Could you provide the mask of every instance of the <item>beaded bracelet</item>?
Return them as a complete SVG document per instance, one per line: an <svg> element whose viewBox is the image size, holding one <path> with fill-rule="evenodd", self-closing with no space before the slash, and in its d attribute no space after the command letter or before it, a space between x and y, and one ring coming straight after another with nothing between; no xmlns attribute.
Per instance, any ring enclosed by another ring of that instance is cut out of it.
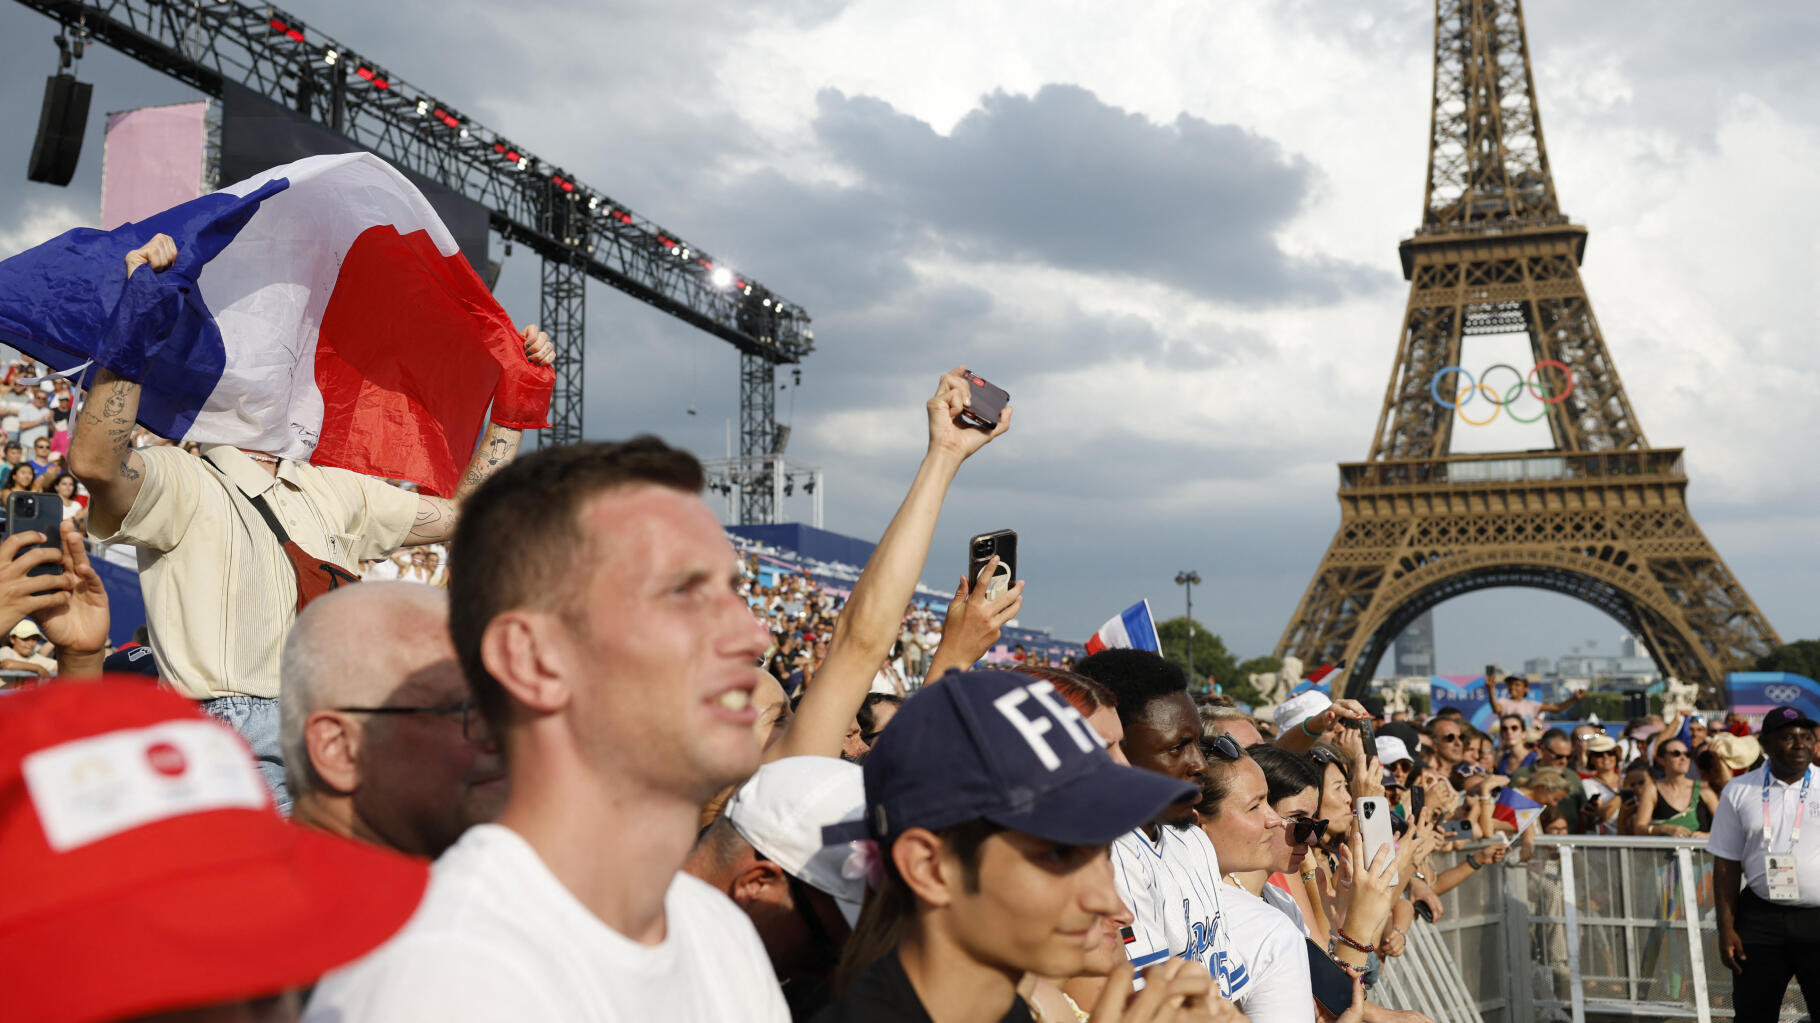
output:
<svg viewBox="0 0 1820 1023"><path fill-rule="evenodd" d="M1330 951L1329 956L1333 963L1347 973L1350 978L1357 979L1363 977L1367 971L1365 967L1361 967L1350 964L1338 958L1336 954Z"/></svg>
<svg viewBox="0 0 1820 1023"><path fill-rule="evenodd" d="M1333 930L1333 934L1341 941L1352 948L1368 955L1374 951L1372 947L1361 943L1349 936L1340 928L1336 926Z"/></svg>

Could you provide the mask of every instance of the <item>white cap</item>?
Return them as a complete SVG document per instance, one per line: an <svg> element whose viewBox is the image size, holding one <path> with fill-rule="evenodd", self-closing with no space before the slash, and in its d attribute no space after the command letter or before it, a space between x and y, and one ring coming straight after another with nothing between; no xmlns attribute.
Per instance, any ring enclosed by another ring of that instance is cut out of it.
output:
<svg viewBox="0 0 1820 1023"><path fill-rule="evenodd" d="M1300 725L1305 721L1325 711L1332 706L1332 700L1324 693L1316 689L1311 689L1289 699L1277 707L1275 714L1275 721L1279 734Z"/></svg>
<svg viewBox="0 0 1820 1023"><path fill-rule="evenodd" d="M846 843L824 846L823 827L864 820L865 804L863 772L858 765L826 756L795 756L766 764L734 794L725 811L730 823L747 842L791 876L833 897L850 926L856 923L867 885L864 866L847 869L854 852Z"/></svg>
<svg viewBox="0 0 1820 1023"><path fill-rule="evenodd" d="M1408 761L1413 763L1413 758L1403 740L1394 736L1380 736L1375 737L1378 759L1381 765L1388 767L1392 764L1401 761Z"/></svg>

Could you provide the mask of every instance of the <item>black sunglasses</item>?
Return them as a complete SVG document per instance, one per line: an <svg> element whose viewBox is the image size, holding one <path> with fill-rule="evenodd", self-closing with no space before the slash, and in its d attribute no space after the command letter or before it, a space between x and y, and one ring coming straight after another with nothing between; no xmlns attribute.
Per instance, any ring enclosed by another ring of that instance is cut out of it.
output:
<svg viewBox="0 0 1820 1023"><path fill-rule="evenodd" d="M1203 737L1200 744L1203 754L1217 756L1224 760L1235 761L1244 757L1244 751L1230 735L1222 734L1211 737Z"/></svg>
<svg viewBox="0 0 1820 1023"><path fill-rule="evenodd" d="M1338 766L1344 766L1341 758L1330 750L1318 746L1310 749L1309 754L1314 760L1320 763Z"/></svg>
<svg viewBox="0 0 1820 1023"><path fill-rule="evenodd" d="M1296 844L1310 844L1320 841L1327 829L1329 822L1325 819L1320 819L1303 816L1289 818L1293 840Z"/></svg>

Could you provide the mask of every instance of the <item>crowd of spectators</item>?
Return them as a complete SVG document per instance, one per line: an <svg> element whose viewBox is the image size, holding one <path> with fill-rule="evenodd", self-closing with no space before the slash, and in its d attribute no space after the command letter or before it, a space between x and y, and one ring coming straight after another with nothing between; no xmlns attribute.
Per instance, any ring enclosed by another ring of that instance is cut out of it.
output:
<svg viewBox="0 0 1820 1023"><path fill-rule="evenodd" d="M0 697L0 860L16 880L0 897L0 985L12 1018L55 1020L809 1020L1101 1020L1107 1023L1425 1021L1372 1000L1378 979L1409 952L1409 934L1445 913L1439 896L1501 862L1528 859L1543 827L1703 831L1716 788L1759 758L1732 730L1690 743L1678 721L1638 722L1623 741L1550 730L1521 713L1494 740L1446 710L1426 720L1388 720L1378 704L1303 691L1260 720L1216 696L1195 700L1182 670L1153 652L1109 649L1063 666L1032 656L1003 670L978 667L1027 598L1022 579L1001 592L964 577L942 614L911 601L947 494L964 464L1011 428L1010 407L988 431L962 422L971 391L960 369L943 375L925 408L928 447L901 505L847 594L738 556L705 501L702 465L653 437L546 448L519 460L503 397L455 501L219 445L191 455L126 443L137 386L103 371L81 409L68 460L94 492L89 532L138 547L161 686L102 679L109 606L73 520L48 549L27 533L0 545L0 618L22 663L48 638L64 680ZM1791 711L1765 724L1761 746L1783 787L1809 770L1816 726ZM1772 965L1747 901L1720 928L1728 966L1810 971L1798 955ZM158 273L176 257L156 240L126 262ZM525 329L527 366L548 363L548 338ZM1398 841L1367 845L1379 812L1390 816ZM1548 818L1526 828L1514 792Z"/></svg>

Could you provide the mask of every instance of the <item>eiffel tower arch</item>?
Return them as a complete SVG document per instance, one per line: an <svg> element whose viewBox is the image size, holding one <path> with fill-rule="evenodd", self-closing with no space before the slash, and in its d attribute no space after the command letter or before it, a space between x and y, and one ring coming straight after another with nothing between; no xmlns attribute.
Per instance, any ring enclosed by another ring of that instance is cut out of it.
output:
<svg viewBox="0 0 1820 1023"><path fill-rule="evenodd" d="M1524 586L1564 593L1604 610L1642 640L1665 674L1706 687L1719 686L1726 671L1746 669L1780 640L1697 525L1686 505L1683 452L1649 445L1609 353L1579 273L1588 233L1560 213L1538 111L1520 0L1437 0L1433 100L1425 206L1421 226L1398 247L1410 290L1398 351L1367 461L1340 464L1341 524L1275 651L1313 664L1346 662L1351 693L1362 691L1388 646L1410 621L1449 598L1488 587ZM1452 431L1469 407L1501 410L1525 396L1536 399L1553 447L1510 453L1450 454ZM1534 367L1492 366L1474 377L1460 366L1463 339L1499 334L1526 335Z"/></svg>

